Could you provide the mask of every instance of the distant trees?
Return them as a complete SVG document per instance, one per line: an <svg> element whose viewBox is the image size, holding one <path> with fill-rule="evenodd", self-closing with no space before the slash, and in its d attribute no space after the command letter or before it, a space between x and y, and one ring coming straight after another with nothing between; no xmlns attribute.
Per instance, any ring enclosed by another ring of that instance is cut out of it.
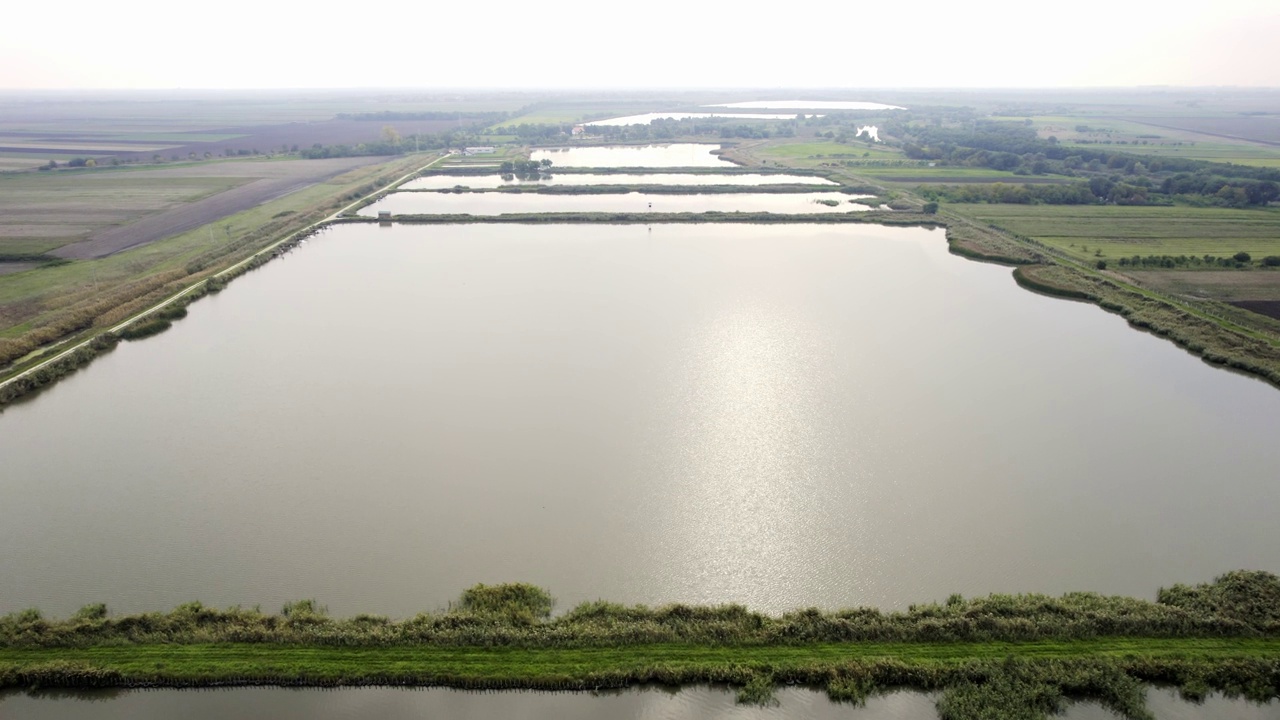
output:
<svg viewBox="0 0 1280 720"><path fill-rule="evenodd" d="M500 165L500 172L504 179L537 180L543 175L547 174L552 163L548 158L541 161L526 160L506 161Z"/></svg>
<svg viewBox="0 0 1280 720"><path fill-rule="evenodd" d="M1093 202L1119 204L1169 204L1176 199L1195 204L1239 208L1265 205L1280 199L1280 169L1219 163L1068 146L1038 137L1035 129L1022 123L974 119L960 119L949 127L937 122L904 122L895 118L885 122L886 130L901 139L901 148L909 158L960 167L982 167L1024 175L1057 174L1078 177L1086 174ZM1040 196L1030 190L1023 199L983 199L975 201L1010 202L1076 203L1087 200L1074 194L1063 196Z"/></svg>

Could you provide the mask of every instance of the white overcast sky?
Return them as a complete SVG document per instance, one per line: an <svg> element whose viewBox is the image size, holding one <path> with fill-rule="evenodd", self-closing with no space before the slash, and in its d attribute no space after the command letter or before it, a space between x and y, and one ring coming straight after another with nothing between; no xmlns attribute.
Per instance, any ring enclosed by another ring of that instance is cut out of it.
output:
<svg viewBox="0 0 1280 720"><path fill-rule="evenodd" d="M1280 0L1142 0L1004 1L912 0L888 3L816 0L793 2L542 2L403 0L331 4L254 0L178 3L143 0L66 0L56 3L9 2L0 21L0 88L224 88L417 87L589 88L668 87L1061 87L1159 85L1219 85L1280 87Z"/></svg>

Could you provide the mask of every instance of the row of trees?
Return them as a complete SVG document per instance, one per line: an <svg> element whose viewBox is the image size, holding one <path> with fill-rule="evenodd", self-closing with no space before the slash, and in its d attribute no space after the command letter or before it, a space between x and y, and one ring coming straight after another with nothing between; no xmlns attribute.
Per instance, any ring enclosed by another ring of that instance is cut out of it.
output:
<svg viewBox="0 0 1280 720"><path fill-rule="evenodd" d="M1252 263L1252 256L1247 252L1240 251L1229 257L1217 257L1208 254L1201 256L1186 256L1157 255L1122 257L1117 264L1122 267L1163 268L1207 268L1211 267L1230 268L1234 267L1239 268L1246 267ZM1280 256L1268 256L1259 261L1263 267L1280 267Z"/></svg>

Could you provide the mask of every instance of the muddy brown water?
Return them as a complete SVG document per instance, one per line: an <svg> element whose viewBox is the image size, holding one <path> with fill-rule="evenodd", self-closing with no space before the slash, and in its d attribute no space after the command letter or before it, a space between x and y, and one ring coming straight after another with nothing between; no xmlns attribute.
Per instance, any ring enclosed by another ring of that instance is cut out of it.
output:
<svg viewBox="0 0 1280 720"><path fill-rule="evenodd" d="M205 300L165 334L122 346L37 397L0 413L0 614L34 606L58 617L97 601L117 612L160 610L191 600L277 609L288 599L316 598L338 616L366 612L401 617L442 607L475 582L531 581L550 589L563 609L597 597L627 603L738 602L765 612L864 605L895 608L961 593L1098 591L1150 598L1162 584L1205 581L1230 568L1278 569L1280 391L1211 366L1093 306L1039 296L1016 287L1007 269L948 255L941 231L865 226L337 226Z"/></svg>

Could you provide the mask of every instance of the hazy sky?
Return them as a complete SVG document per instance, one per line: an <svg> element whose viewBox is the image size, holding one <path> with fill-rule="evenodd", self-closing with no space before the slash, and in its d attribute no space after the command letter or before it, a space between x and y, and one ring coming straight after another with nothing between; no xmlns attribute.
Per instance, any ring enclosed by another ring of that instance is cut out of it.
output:
<svg viewBox="0 0 1280 720"><path fill-rule="evenodd" d="M258 0L224 0L215 4L150 2L146 0L69 0L59 3L9 2L0 25L0 88L557 87L1023 87L1177 85L1280 86L1280 0L1165 1L1077 0L1073 2L920 0L886 3L817 0L751 3L650 0L646 2L436 2L428 0L327 4Z"/></svg>

